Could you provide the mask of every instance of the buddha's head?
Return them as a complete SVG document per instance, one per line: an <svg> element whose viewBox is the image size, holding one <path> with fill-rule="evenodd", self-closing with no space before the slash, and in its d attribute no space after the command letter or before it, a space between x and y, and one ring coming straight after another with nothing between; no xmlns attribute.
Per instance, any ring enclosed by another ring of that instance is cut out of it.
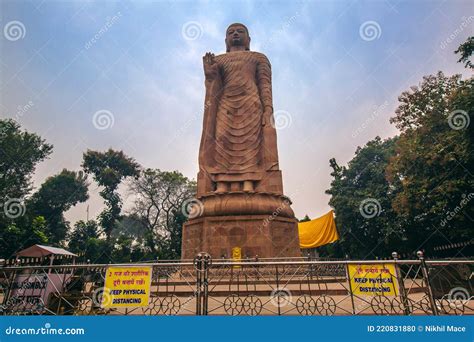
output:
<svg viewBox="0 0 474 342"><path fill-rule="evenodd" d="M247 28L245 25L238 23L233 23L227 28L225 41L226 45L226 52L230 52L231 47L243 46L245 50L250 50L250 41L251 39Z"/></svg>

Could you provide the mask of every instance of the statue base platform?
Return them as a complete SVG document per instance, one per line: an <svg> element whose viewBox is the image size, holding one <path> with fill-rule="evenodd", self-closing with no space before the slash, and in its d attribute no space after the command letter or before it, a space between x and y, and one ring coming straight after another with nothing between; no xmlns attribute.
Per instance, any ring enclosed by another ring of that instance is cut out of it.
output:
<svg viewBox="0 0 474 342"><path fill-rule="evenodd" d="M268 215L241 215L207 216L191 219L183 225L182 252L182 259L192 259L200 252L208 252L212 258L232 258L232 248L241 247L241 258L256 258L297 257L301 256L299 241L297 222L295 218L276 216Z"/></svg>

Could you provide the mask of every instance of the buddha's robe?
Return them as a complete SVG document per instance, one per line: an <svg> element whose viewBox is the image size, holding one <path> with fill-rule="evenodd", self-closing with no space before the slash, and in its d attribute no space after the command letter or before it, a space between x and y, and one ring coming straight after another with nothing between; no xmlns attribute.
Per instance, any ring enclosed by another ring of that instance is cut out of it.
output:
<svg viewBox="0 0 474 342"><path fill-rule="evenodd" d="M214 113L210 119L209 127L205 128L203 134L211 135L208 140L209 144L213 144L213 148L207 150L213 155L205 159L210 161L207 170L214 181L230 181L261 180L265 171L265 151L263 121L263 113L266 106L272 107L271 74L271 66L266 56L258 52L246 51L239 51L226 53L215 57L215 61L218 65L219 79L207 85L207 96L206 103ZM276 151L276 140L274 148Z"/></svg>

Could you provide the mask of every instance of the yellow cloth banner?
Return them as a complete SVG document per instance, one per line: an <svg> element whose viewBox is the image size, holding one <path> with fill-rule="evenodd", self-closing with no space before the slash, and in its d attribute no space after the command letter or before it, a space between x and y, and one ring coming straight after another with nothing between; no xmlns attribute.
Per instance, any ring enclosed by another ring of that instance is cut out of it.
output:
<svg viewBox="0 0 474 342"><path fill-rule="evenodd" d="M324 215L316 219L310 221L304 222L300 222L298 225L300 245L301 249L313 248L337 241L339 237L336 227L334 217L332 209L331 211Z"/></svg>

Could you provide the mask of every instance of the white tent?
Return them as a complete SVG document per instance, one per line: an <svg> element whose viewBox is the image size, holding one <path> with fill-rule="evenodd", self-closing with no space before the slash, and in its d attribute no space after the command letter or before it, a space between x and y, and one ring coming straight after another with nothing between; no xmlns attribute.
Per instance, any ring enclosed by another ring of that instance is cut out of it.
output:
<svg viewBox="0 0 474 342"><path fill-rule="evenodd" d="M21 251L17 253L17 256L26 257L43 257L51 255L64 255L76 257L77 255L64 249L48 246L40 245L36 244Z"/></svg>

